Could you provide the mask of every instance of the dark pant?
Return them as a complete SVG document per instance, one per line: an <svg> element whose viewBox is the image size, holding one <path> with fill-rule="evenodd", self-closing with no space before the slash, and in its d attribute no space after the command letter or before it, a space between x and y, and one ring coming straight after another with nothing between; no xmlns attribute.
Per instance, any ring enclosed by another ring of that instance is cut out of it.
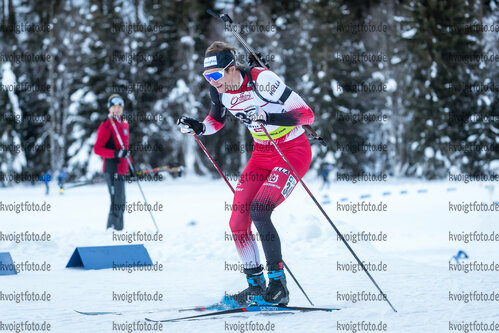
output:
<svg viewBox="0 0 499 333"><path fill-rule="evenodd" d="M123 178L115 173L103 173L108 187L111 201L107 224L107 228L113 228L116 230L122 230L124 226L124 221L123 217L125 209L126 202L125 191L125 182Z"/></svg>

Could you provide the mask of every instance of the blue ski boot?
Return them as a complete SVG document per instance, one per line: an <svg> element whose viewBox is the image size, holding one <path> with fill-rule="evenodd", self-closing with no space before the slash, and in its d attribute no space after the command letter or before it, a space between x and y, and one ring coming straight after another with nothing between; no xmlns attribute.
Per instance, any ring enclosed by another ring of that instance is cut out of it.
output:
<svg viewBox="0 0 499 333"><path fill-rule="evenodd" d="M266 291L266 281L263 272L263 268L260 264L260 266L253 268L243 270L247 277L248 288L234 295L224 297L223 302L226 305L230 307L246 306L255 302L260 304L265 303L264 299L264 295Z"/></svg>
<svg viewBox="0 0 499 333"><path fill-rule="evenodd" d="M264 296L264 300L269 303L273 304L277 304L286 305L289 303L289 292L287 288L287 284L286 279L283 268L283 262L278 263L273 265L268 265L268 273L269 283L268 287Z"/></svg>

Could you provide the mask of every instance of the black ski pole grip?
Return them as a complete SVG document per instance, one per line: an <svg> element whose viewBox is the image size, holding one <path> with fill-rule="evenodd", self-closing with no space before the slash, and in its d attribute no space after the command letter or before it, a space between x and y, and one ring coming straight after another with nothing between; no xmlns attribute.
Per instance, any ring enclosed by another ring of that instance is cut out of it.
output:
<svg viewBox="0 0 499 333"><path fill-rule="evenodd" d="M224 22L227 22L232 23L232 21L230 17L226 14L219 14L209 9L206 12L210 15Z"/></svg>
<svg viewBox="0 0 499 333"><path fill-rule="evenodd" d="M209 9L208 8L207 13L210 15L216 18L221 20L221 19L220 15L213 11Z"/></svg>
<svg viewBox="0 0 499 333"><path fill-rule="evenodd" d="M229 14L219 14L209 9L208 8L207 13L210 15L224 22L229 23L233 23L232 19L227 15Z"/></svg>
<svg viewBox="0 0 499 333"><path fill-rule="evenodd" d="M223 14L222 13L221 18L224 22L232 24L233 22L229 15L227 14Z"/></svg>

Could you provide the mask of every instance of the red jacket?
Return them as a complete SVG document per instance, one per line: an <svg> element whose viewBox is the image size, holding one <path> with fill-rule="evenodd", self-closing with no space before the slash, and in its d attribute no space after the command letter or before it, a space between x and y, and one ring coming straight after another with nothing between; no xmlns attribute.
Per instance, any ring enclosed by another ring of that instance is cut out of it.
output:
<svg viewBox="0 0 499 333"><path fill-rule="evenodd" d="M113 173L117 171L119 175L124 175L128 174L129 166L126 158L115 158L114 155L115 150L122 150L121 145L119 140L109 118L100 124L98 129L96 142L94 146L94 152L103 158L103 172ZM127 150L129 149L129 126L126 120L121 117L121 122L113 118L113 121L116 127L124 145Z"/></svg>

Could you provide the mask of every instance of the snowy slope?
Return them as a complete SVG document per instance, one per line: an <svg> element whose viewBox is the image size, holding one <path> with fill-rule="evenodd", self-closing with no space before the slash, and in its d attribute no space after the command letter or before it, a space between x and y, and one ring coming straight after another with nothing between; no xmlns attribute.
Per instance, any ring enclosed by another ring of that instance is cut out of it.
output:
<svg viewBox="0 0 499 333"><path fill-rule="evenodd" d="M449 212L449 201L456 203L471 201L499 201L499 194L482 183L465 184L442 182L395 181L387 183L333 183L327 191L319 191L320 183L310 178L306 180L321 203L328 194L331 203L323 205L339 229L346 234L358 231L386 233L388 242L358 242L351 245L363 261L387 264L387 272L373 272L374 277L399 312L395 314L384 301L355 302L338 300L338 293L377 292L364 273L337 271L338 265L353 262L353 258L302 188L298 187L286 202L274 212L273 218L283 243L284 258L316 306L341 306L341 311L329 313L264 314L231 316L207 320L164 324L162 332L228 332L232 324L251 322L275 324L275 332L306 332L355 331L353 326L340 325L362 321L387 324L387 332L444 332L449 330L449 323L459 323L478 320L486 322L499 321L497 302L463 302L449 301L449 292L497 292L497 272L449 272L449 259L463 249L472 260L499 263L498 242L449 242L449 233L476 230L486 232L497 230L498 212ZM105 185L98 185L69 189L61 196L54 187L50 196L43 196L43 186L29 187L21 186L0 190L0 199L4 204L23 201L46 202L52 205L51 212L29 213L0 212L0 232L7 233L27 231L51 233L51 242L0 242L0 252L10 252L15 262L31 261L52 264L51 272L22 272L16 276L0 276L0 292L7 293L27 291L49 292L53 298L50 303L0 301L0 317L3 323L27 321L48 322L53 326L51 332L113 332L113 324L143 321L144 317L170 318L189 314L175 311L178 307L212 304L226 293L233 293L246 288L242 273L225 270L227 264L238 264L239 260L233 243L225 240L230 212L225 209L225 202L231 203L232 194L223 181L200 178L142 184L150 204L161 203L165 210L154 213L165 241L144 243L153 261L163 265L163 271L129 273L110 270L65 269L66 264L76 246L108 245L126 244L112 240L112 232L104 232L109 201ZM364 193L372 196L364 200L377 204L381 201L387 205L387 212L337 212L337 202L357 201ZM125 230L154 233L155 229L146 211L125 214ZM125 302L112 300L112 292L120 293L138 291L164 294L163 302ZM292 305L308 306L308 302L288 276ZM75 314L74 309L85 311L131 311L121 316L111 315L92 317ZM126 186L128 202L141 201L140 192L134 183ZM150 314L141 313L148 310L157 311Z"/></svg>

